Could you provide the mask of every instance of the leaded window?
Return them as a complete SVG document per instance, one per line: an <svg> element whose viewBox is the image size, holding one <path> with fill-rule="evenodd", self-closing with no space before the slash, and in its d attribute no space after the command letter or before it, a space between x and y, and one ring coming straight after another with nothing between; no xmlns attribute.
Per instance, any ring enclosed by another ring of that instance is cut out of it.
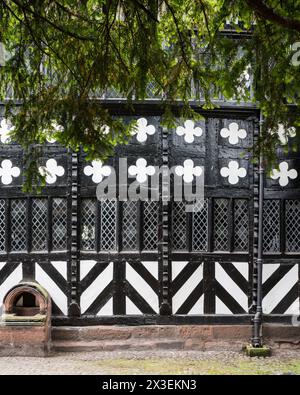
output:
<svg viewBox="0 0 300 395"><path fill-rule="evenodd" d="M54 198L52 202L52 250L65 250L67 247L67 198Z"/></svg>
<svg viewBox="0 0 300 395"><path fill-rule="evenodd" d="M137 201L124 201L122 208L122 246L124 250L137 250Z"/></svg>
<svg viewBox="0 0 300 395"><path fill-rule="evenodd" d="M249 213L248 200L244 199L236 199L234 202L234 247L235 251L247 251L249 242L248 243L249 235Z"/></svg>
<svg viewBox="0 0 300 395"><path fill-rule="evenodd" d="M26 203L26 199L13 199L11 202L11 251L23 251L27 249L27 225L26 221L27 217Z"/></svg>
<svg viewBox="0 0 300 395"><path fill-rule="evenodd" d="M264 252L271 253L276 253L280 252L280 201L274 199L264 200L263 213L263 218L264 222L263 227L263 248Z"/></svg>
<svg viewBox="0 0 300 395"><path fill-rule="evenodd" d="M197 202L194 209L193 214L192 238L192 249L195 251L207 251L208 243L208 202L206 198L205 200Z"/></svg>
<svg viewBox="0 0 300 395"><path fill-rule="evenodd" d="M82 199L81 218L81 245L83 250L95 250L96 248L95 232L96 216L96 209L97 199Z"/></svg>
<svg viewBox="0 0 300 395"><path fill-rule="evenodd" d="M174 250L183 250L187 249L187 234L186 230L187 226L186 216L185 203L180 201L173 202L172 221L172 241Z"/></svg>
<svg viewBox="0 0 300 395"><path fill-rule="evenodd" d="M117 209L117 202L114 200L101 200L101 215L100 238L100 250L105 251L112 251L116 250L116 231Z"/></svg>
<svg viewBox="0 0 300 395"><path fill-rule="evenodd" d="M286 203L285 221L286 223L286 252L300 252L300 200L287 200Z"/></svg>
<svg viewBox="0 0 300 395"><path fill-rule="evenodd" d="M158 246L158 206L157 202L153 201L145 201L143 208L144 208L143 215L143 245L145 250L156 250Z"/></svg>
<svg viewBox="0 0 300 395"><path fill-rule="evenodd" d="M47 241L48 229L47 225L48 207L48 203L47 199L43 198L39 198L37 199L33 199L32 202L32 249L36 251L47 250Z"/></svg>
<svg viewBox="0 0 300 395"><path fill-rule="evenodd" d="M228 206L228 199L215 199L214 204L214 249L218 251L228 251L228 239L229 235L228 230L228 221L229 217Z"/></svg>

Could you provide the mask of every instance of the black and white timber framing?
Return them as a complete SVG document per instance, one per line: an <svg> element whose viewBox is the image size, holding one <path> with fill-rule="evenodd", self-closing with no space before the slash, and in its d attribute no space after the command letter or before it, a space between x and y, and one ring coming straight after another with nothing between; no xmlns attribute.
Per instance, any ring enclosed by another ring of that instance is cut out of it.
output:
<svg viewBox="0 0 300 395"><path fill-rule="evenodd" d="M257 270L256 265L258 230L258 169L251 156L251 147L259 132L259 112L254 106L220 102L218 110L199 110L206 120L194 123L203 131L202 136L195 136L192 143L186 142L183 135L177 135L175 128L169 130L161 126L162 109L159 100L150 100L132 105L134 109L129 112L124 100L112 99L105 102L111 113L124 119L145 118L148 125L155 126L155 133L147 136L146 142L139 142L134 135L128 145L117 147L115 155L105 163L118 169L118 158L126 156L129 166L135 164L138 158L145 158L148 166L181 166L186 159L192 159L195 165L205 167L205 204L201 213L185 213L185 202L165 201L162 181L159 192L159 202L96 201L96 184L83 170L88 164L83 152L73 153L54 143L45 144L41 165L52 159L65 170L57 176L55 182L47 184L40 195L22 193L22 176L14 177L9 185L0 182L0 301L11 286L23 279L35 279L47 289L53 300L53 324L61 325L128 324L248 324L254 312L257 292ZM278 159L297 171L297 178L288 178L288 185L281 186L278 179L272 179L265 175L264 205L263 304L265 322L291 322L292 315L299 314L300 286L300 155L290 150L287 154L279 148ZM0 165L7 159L15 166L22 169L24 159L21 147L15 144L0 144ZM220 174L220 169L228 166L230 161L235 161L248 172L234 184ZM220 131L225 128L229 130L233 122L248 135L232 145L229 139L221 136ZM178 120L178 125L184 126L184 120Z"/></svg>

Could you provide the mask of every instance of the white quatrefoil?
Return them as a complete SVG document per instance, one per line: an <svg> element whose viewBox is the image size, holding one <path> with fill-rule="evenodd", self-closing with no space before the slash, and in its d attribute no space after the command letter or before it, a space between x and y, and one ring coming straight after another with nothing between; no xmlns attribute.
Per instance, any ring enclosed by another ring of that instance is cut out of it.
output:
<svg viewBox="0 0 300 395"><path fill-rule="evenodd" d="M46 177L45 179L47 184L52 184L56 182L57 181L57 177L60 177L64 175L65 171L63 167L57 165L57 161L54 159L49 159L46 163L46 165L44 166L39 167L39 171L41 175Z"/></svg>
<svg viewBox="0 0 300 395"><path fill-rule="evenodd" d="M15 127L10 124L6 119L2 119L0 125L0 139L2 143L8 143L10 140L9 133L15 129Z"/></svg>
<svg viewBox="0 0 300 395"><path fill-rule="evenodd" d="M103 125L100 129L102 133L102 134L107 135L110 133L110 128L109 126L105 124L106 125Z"/></svg>
<svg viewBox="0 0 300 395"><path fill-rule="evenodd" d="M277 134L281 144L284 145L286 145L290 136L292 138L296 136L296 129L295 127L291 127L287 129L286 130L283 124L279 124L278 127Z"/></svg>
<svg viewBox="0 0 300 395"><path fill-rule="evenodd" d="M146 118L141 118L137 120L137 124L132 133L132 135L136 135L137 141L143 143L141 142L145 142L147 139L148 135L153 135L155 132L155 127L152 125L147 125L148 122Z"/></svg>
<svg viewBox="0 0 300 395"><path fill-rule="evenodd" d="M234 145L238 144L239 140L240 139L244 139L247 137L247 133L245 129L239 129L239 125L236 123L234 122L229 124L228 128L225 128L221 129L220 134L223 138L228 138L229 143L233 145Z"/></svg>
<svg viewBox="0 0 300 395"><path fill-rule="evenodd" d="M246 177L247 173L246 169L241 167L239 167L239 163L236 161L230 161L228 165L228 167L225 167L221 168L220 172L221 176L225 178L228 177L228 182L233 185L237 184L239 182L239 178L243 178Z"/></svg>
<svg viewBox="0 0 300 395"><path fill-rule="evenodd" d="M9 185L13 180L13 178L19 177L20 173L20 169L18 167L14 167L12 166L12 162L9 160L7 159L2 161L0 169L0 176L1 180L4 185Z"/></svg>
<svg viewBox="0 0 300 395"><path fill-rule="evenodd" d="M184 138L185 142L189 143L193 143L194 141L194 137L198 137L202 136L203 132L203 130L199 127L195 127L195 125L194 121L190 120L186 120L184 124L184 128L183 126L178 126L176 130L176 134L179 136L184 136Z"/></svg>
<svg viewBox="0 0 300 395"><path fill-rule="evenodd" d="M293 169L289 169L289 164L286 162L281 162L279 165L279 172L277 169L273 169L270 176L274 180L275 180L279 179L279 183L281 187L287 186L289 182L289 178L292 179L296 179L298 175L297 170Z"/></svg>
<svg viewBox="0 0 300 395"><path fill-rule="evenodd" d="M237 89L240 94L246 94L249 89L251 86L251 74L250 76L251 71L251 67L249 66L247 66L247 67L241 74L238 79L240 84Z"/></svg>
<svg viewBox="0 0 300 395"><path fill-rule="evenodd" d="M153 176L155 173L155 167L153 166L147 166L147 162L144 158L140 158L136 160L136 165L131 165L128 169L128 174L131 176L136 176L136 180L140 183L142 183L146 182L148 176Z"/></svg>
<svg viewBox="0 0 300 395"><path fill-rule="evenodd" d="M176 166L175 168L175 172L179 177L183 176L183 178L184 182L189 183L193 182L194 176L198 177L202 175L202 168L199 166L194 166L194 162L190 159L186 159L183 163L183 166Z"/></svg>
<svg viewBox="0 0 300 395"><path fill-rule="evenodd" d="M52 144L53 143L57 142L56 141L55 135L58 133L64 132L62 131L64 130L63 126L58 124L57 122L53 121L51 124L50 132L46 138L47 141Z"/></svg>
<svg viewBox="0 0 300 395"><path fill-rule="evenodd" d="M99 183L104 179L102 178L109 176L111 173L111 168L108 166L103 166L103 165L102 161L98 160L93 160L91 166L89 165L84 168L84 174L87 176L92 176L92 180L93 182L98 184Z"/></svg>

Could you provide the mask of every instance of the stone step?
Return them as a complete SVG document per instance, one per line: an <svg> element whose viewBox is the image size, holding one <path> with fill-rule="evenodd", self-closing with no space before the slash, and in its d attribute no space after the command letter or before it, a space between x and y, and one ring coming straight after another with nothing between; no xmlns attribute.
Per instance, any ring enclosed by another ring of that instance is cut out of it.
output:
<svg viewBox="0 0 300 395"><path fill-rule="evenodd" d="M72 326L52 327L52 343L55 351L99 351L126 350L124 349L137 350L170 349L179 350L224 350L239 351L249 343L252 333L252 329L250 325L161 325L127 326L106 326L90 326L78 327ZM274 348L300 348L300 326L265 324L263 330L265 343Z"/></svg>
<svg viewBox="0 0 300 395"><path fill-rule="evenodd" d="M106 351L130 349L131 350L171 349L178 350L210 350L214 349L233 350L240 351L249 341L251 334L251 327L247 325L228 326L224 325L183 325L179 326L171 325L148 325L143 326L97 326L75 327L52 327L52 342L55 351L88 351L101 350Z"/></svg>
<svg viewBox="0 0 300 395"><path fill-rule="evenodd" d="M162 339L182 340L193 339L206 341L219 340L241 340L250 339L251 335L251 326L247 325L181 325L177 326L173 325L146 325L142 326L92 326L74 327L68 326L52 328L52 340L82 341L97 341L137 339L150 340Z"/></svg>
<svg viewBox="0 0 300 395"><path fill-rule="evenodd" d="M52 343L52 350L56 352L69 352L92 351L109 351L132 350L136 351L155 350L180 350L184 349L184 341L181 341L169 339L163 339L159 341L145 341L139 340L133 341L131 338L130 340L118 341L77 341L55 340Z"/></svg>

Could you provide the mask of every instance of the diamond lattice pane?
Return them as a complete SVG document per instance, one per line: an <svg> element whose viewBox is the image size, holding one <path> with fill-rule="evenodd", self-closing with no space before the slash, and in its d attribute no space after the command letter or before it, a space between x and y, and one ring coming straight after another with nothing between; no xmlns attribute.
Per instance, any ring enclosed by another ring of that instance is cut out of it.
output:
<svg viewBox="0 0 300 395"><path fill-rule="evenodd" d="M234 247L235 251L248 251L249 226L249 218L248 201L245 199L236 199L234 202Z"/></svg>
<svg viewBox="0 0 300 395"><path fill-rule="evenodd" d="M195 208L193 214L192 239L192 249L195 251L207 251L208 243L208 202L206 198L203 202L199 201L200 202L195 203Z"/></svg>
<svg viewBox="0 0 300 395"><path fill-rule="evenodd" d="M122 245L124 250L137 250L137 202L133 201L123 201L122 232Z"/></svg>
<svg viewBox="0 0 300 395"><path fill-rule="evenodd" d="M97 199L82 199L81 232L81 244L83 250L95 250L96 245L95 242L95 236L96 214L96 209Z"/></svg>
<svg viewBox="0 0 300 395"><path fill-rule="evenodd" d="M54 198L52 205L52 250L63 250L67 249L67 198Z"/></svg>
<svg viewBox="0 0 300 395"><path fill-rule="evenodd" d="M182 250L187 249L187 244L186 225L187 227L186 217L185 202L175 202L173 203L172 220L172 237L173 249L176 250Z"/></svg>
<svg viewBox="0 0 300 395"><path fill-rule="evenodd" d="M150 81L146 87L146 97L149 98L154 98L159 97L162 95L157 92L159 91L158 86L155 82L152 81L151 83Z"/></svg>
<svg viewBox="0 0 300 395"><path fill-rule="evenodd" d="M122 98L122 95L113 87L111 87L107 89L105 93L105 98Z"/></svg>
<svg viewBox="0 0 300 395"><path fill-rule="evenodd" d="M32 250L39 251L43 250L47 250L47 213L48 209L47 200L48 199L43 198L39 199L33 199L32 204Z"/></svg>
<svg viewBox="0 0 300 395"><path fill-rule="evenodd" d="M300 252L300 200L287 200L286 203L286 252Z"/></svg>
<svg viewBox="0 0 300 395"><path fill-rule="evenodd" d="M101 228L100 243L101 247L100 247L102 251L116 251L116 200L102 200L101 203Z"/></svg>
<svg viewBox="0 0 300 395"><path fill-rule="evenodd" d="M27 249L27 231L26 220L27 216L26 209L26 199L15 199L17 200L12 200L11 205L11 251L22 251Z"/></svg>
<svg viewBox="0 0 300 395"><path fill-rule="evenodd" d="M228 214L229 216L228 209L228 199L215 199L214 204L214 249L218 251L228 251Z"/></svg>
<svg viewBox="0 0 300 395"><path fill-rule="evenodd" d="M143 224L143 244L145 250L156 250L158 246L158 206L157 202L153 201L145 202L144 201Z"/></svg>
<svg viewBox="0 0 300 395"><path fill-rule="evenodd" d="M264 219L263 228L263 248L264 252L276 253L280 251L280 200L265 200L263 208L263 221Z"/></svg>

